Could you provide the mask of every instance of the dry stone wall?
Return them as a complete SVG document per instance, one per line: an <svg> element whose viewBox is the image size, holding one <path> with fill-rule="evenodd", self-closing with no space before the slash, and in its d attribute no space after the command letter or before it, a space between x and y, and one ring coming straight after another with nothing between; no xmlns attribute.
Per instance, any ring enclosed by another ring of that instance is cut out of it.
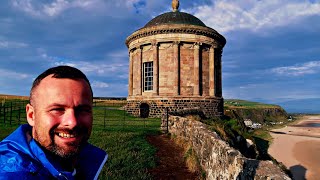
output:
<svg viewBox="0 0 320 180"><path fill-rule="evenodd" d="M126 107L125 107L127 112L135 116L140 116L140 110L141 104L148 104L150 112L149 111L149 116L152 117L161 117L162 114L166 112L166 108L170 112L197 108L202 110L202 111L206 117L221 117L223 112L223 99L216 98L200 99L191 99L168 98L164 99L155 99L133 100L128 100L127 103Z"/></svg>
<svg viewBox="0 0 320 180"><path fill-rule="evenodd" d="M272 179L277 180L290 179L281 169L270 161L260 161L258 160L245 158L239 151L231 147L214 132L209 130L206 125L198 121L189 119L185 117L173 116L168 116L168 129L171 134L179 137L191 144L193 149L196 153L203 169L206 173L206 179L244 179ZM167 117L163 116L162 127L166 128Z"/></svg>

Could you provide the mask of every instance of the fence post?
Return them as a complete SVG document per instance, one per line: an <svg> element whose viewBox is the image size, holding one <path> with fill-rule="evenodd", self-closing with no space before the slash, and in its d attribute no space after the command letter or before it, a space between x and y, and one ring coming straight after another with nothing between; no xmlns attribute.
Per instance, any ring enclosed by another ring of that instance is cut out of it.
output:
<svg viewBox="0 0 320 180"><path fill-rule="evenodd" d="M20 126L20 120L21 116L20 115L20 111L21 107L19 105L18 112L18 122Z"/></svg>
<svg viewBox="0 0 320 180"><path fill-rule="evenodd" d="M3 108L4 114L4 125L6 122L6 108L4 104Z"/></svg>
<svg viewBox="0 0 320 180"><path fill-rule="evenodd" d="M106 106L104 109L104 129L106 125Z"/></svg>
<svg viewBox="0 0 320 180"><path fill-rule="evenodd" d="M12 102L10 104L10 121L9 122L11 126L12 123L12 113L13 109Z"/></svg>

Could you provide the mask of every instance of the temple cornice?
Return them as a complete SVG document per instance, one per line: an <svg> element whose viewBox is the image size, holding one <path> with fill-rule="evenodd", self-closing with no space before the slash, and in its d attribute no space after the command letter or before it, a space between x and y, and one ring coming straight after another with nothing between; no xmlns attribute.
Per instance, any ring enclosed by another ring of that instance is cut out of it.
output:
<svg viewBox="0 0 320 180"><path fill-rule="evenodd" d="M188 25L169 25L171 26L166 25L162 25L162 26L151 27L147 28L143 28L135 32L126 39L126 44L129 48L129 44L133 41L144 37L152 36L160 34L190 34L201 35L209 37L214 39L219 42L220 46L223 47L226 43L226 39L216 31L214 29L207 27L196 26Z"/></svg>

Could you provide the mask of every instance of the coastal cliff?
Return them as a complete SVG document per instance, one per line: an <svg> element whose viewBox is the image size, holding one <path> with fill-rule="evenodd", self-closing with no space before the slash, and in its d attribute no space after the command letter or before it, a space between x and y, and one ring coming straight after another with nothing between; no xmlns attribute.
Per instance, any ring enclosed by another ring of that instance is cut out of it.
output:
<svg viewBox="0 0 320 180"><path fill-rule="evenodd" d="M265 104L240 100L234 100L230 99L232 100L225 100L224 107L225 111L225 115L231 118L232 119L236 119L241 121L250 120L257 123L265 124L284 121L288 119L288 115L286 111L281 107L277 105Z"/></svg>

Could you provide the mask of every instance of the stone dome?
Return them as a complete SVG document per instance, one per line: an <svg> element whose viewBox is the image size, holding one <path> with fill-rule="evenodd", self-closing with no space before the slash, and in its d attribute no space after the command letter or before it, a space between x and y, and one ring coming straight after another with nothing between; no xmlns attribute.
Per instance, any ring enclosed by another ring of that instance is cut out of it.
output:
<svg viewBox="0 0 320 180"><path fill-rule="evenodd" d="M206 27L206 26L201 20L194 16L190 14L182 12L177 11L175 12L168 12L160 15L154 18L145 25L144 28L149 27L162 25L169 24L179 24L190 25L194 25L199 26Z"/></svg>

